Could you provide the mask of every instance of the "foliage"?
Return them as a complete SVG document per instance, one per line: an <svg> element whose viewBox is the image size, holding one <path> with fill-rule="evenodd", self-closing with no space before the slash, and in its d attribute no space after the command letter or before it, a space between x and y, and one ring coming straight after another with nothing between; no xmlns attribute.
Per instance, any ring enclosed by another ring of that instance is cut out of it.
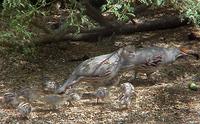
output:
<svg viewBox="0 0 200 124"><path fill-rule="evenodd" d="M180 15L184 18L189 18L192 23L196 25L200 25L200 2L197 0L139 0L143 3L148 5L161 6L167 4L171 3L169 4L173 6L173 7L179 11L180 11Z"/></svg>
<svg viewBox="0 0 200 124"><path fill-rule="evenodd" d="M87 28L86 29L90 28L89 29L95 26L95 23L90 20L84 13L85 12L85 8L83 7L81 3L74 0L69 0L69 4L70 3L69 5L68 3L66 8L68 8L68 15L64 23L65 23L65 28L74 27L75 27L77 31L76 33L79 33L81 29Z"/></svg>
<svg viewBox="0 0 200 124"><path fill-rule="evenodd" d="M184 1L176 0L172 0L172 5L174 5L174 7L180 11L182 16L189 18L191 22L195 24L196 25L200 25L200 2L199 2L196 0L182 0Z"/></svg>
<svg viewBox="0 0 200 124"><path fill-rule="evenodd" d="M21 52L24 54L30 55L30 54L34 53L32 48L30 46L32 36L33 38L34 33L30 31L30 23L35 14L40 13L41 13L36 6L34 6L27 0L4 0L2 4L3 8L2 13L2 21L8 23L2 28L7 30L0 30L0 34L1 44L9 44L9 46L13 46L11 48L12 50Z"/></svg>
<svg viewBox="0 0 200 124"><path fill-rule="evenodd" d="M139 0L140 2L148 5L152 5L152 4L156 6L160 6L165 4L166 0Z"/></svg>
<svg viewBox="0 0 200 124"><path fill-rule="evenodd" d="M124 21L128 21L130 16L134 16L133 17L135 16L133 12L134 12L134 7L132 6L132 2L130 1L124 2L124 0L111 0L107 1L108 3L102 7L102 11L113 14L119 19L117 20Z"/></svg>
<svg viewBox="0 0 200 124"><path fill-rule="evenodd" d="M39 0L33 4L28 0L4 0L2 4L3 9L1 13L1 18L0 23L5 22L6 24L1 25L0 36L0 40L1 44L9 44L16 50L21 52L24 54L32 54L34 50L33 40L36 36L36 31L32 30L31 23L32 19L38 15L45 18L50 15L52 10L49 6L56 4L56 0ZM63 21L64 29L71 29L71 26L78 33L83 29L92 28L97 25L94 21L90 20L88 16L85 15L85 8L82 3L82 2L74 0L68 0L66 6L66 16ZM154 7L158 7L162 6L169 5L180 11L181 15L190 19L195 25L200 25L200 3L196 0L139 0L134 0L139 1L143 4L150 5ZM118 20L126 22L134 17L135 2L131 0L107 0L107 4L101 6L101 11L104 13L114 15ZM48 6L50 8L43 9Z"/></svg>

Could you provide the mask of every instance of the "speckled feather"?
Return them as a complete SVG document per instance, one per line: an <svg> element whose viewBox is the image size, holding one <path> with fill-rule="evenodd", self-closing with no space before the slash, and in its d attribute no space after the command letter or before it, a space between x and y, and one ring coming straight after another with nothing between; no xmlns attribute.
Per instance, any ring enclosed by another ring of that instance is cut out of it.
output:
<svg viewBox="0 0 200 124"><path fill-rule="evenodd" d="M17 94L12 92L8 92L4 94L3 97L3 102L4 104L9 106L16 107L19 103Z"/></svg>
<svg viewBox="0 0 200 124"><path fill-rule="evenodd" d="M122 105L126 105L127 108L131 103L132 101L132 96L134 92L134 88L132 84L128 82L121 84L121 85L120 89L121 87L120 93L121 93L119 97L120 104Z"/></svg>
<svg viewBox="0 0 200 124"><path fill-rule="evenodd" d="M32 110L32 108L30 104L28 103L21 102L18 106L17 109L18 114L19 112L20 117L28 117L30 114Z"/></svg>

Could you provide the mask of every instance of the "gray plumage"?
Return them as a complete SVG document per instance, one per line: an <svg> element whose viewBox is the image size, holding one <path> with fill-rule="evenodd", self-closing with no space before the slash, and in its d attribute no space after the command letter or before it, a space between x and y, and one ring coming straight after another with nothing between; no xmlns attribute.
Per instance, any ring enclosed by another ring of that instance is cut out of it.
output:
<svg viewBox="0 0 200 124"><path fill-rule="evenodd" d="M198 59L199 59L199 55L193 51L185 48L168 48L154 47L150 47L148 48L142 48L134 50L134 55L122 63L121 68L120 70L123 71L134 70L136 73L137 75L137 72L142 72L147 74L147 76L150 76L158 67L162 67L159 65L163 65L172 63L176 60L185 56L191 55Z"/></svg>
<svg viewBox="0 0 200 124"><path fill-rule="evenodd" d="M105 87L99 87L95 93L96 94L94 94L97 99L97 103L99 103L99 99L103 100L104 98L108 97L109 93L108 89Z"/></svg>
<svg viewBox="0 0 200 124"><path fill-rule="evenodd" d="M110 81L114 79L118 76L118 72L120 68L122 63L133 53L129 52L130 47L124 47L126 48L121 48L118 50L110 54L103 55L91 58L81 63L73 72L69 77L67 81L64 82L63 86L58 89L57 92L58 93L62 93L64 92L66 88L68 88L73 85L77 83L82 81L91 82L93 83L93 86L97 87L111 85L115 82Z"/></svg>
<svg viewBox="0 0 200 124"><path fill-rule="evenodd" d="M30 104L29 103L25 103L23 102L19 104L17 108L17 112L18 112L20 117L28 117L30 114L32 110L32 108Z"/></svg>
<svg viewBox="0 0 200 124"><path fill-rule="evenodd" d="M66 88L68 88L77 83L82 81L89 82L93 82L93 85L97 87L111 85L113 84L112 81L113 80L118 76L119 72L122 72L131 70L135 70L136 74L139 70L139 72L143 72L148 74L149 75L156 70L158 66L161 65L172 63L179 58L190 55L194 56L197 59L199 59L199 56L195 51L189 50L185 48L170 48L152 47L146 48L136 49L132 46L127 46L125 47L120 49L110 54L103 55L91 58L83 62L78 66L64 83L62 87L60 87L57 91L57 93L61 93L65 92Z"/></svg>
<svg viewBox="0 0 200 124"><path fill-rule="evenodd" d="M12 92L8 92L3 95L3 99L2 100L4 104L9 106L16 107L19 103L17 94Z"/></svg>
<svg viewBox="0 0 200 124"><path fill-rule="evenodd" d="M128 82L121 84L121 85L120 89L121 87L120 93L121 93L119 97L119 100L121 105L125 105L126 107L130 106L131 102L132 102L132 98L134 91L134 87L131 83Z"/></svg>

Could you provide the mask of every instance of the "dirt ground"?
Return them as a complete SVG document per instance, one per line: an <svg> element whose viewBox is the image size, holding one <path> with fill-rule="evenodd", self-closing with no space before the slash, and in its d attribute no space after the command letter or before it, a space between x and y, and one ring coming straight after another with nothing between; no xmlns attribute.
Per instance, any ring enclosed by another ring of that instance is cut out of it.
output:
<svg viewBox="0 0 200 124"><path fill-rule="evenodd" d="M66 105L61 106L58 111L45 110L49 108L46 104L40 105L34 104L32 108L37 108L31 114L30 118L26 120L22 120L16 116L16 109L4 108L2 104L0 106L0 123L14 123L57 124L65 124L76 123L80 124L89 123L121 123L119 124L133 123L168 124L178 124L183 123L192 124L196 124L200 123L200 90L193 91L188 88L188 85L196 75L200 75L200 64L199 60L194 60L193 58L189 58L184 61L178 61L173 64L159 70L152 74L152 80L141 79L132 81L132 83L135 87L136 95L129 109L121 109L117 107L116 97L118 96L119 86L113 86L110 91L110 98L100 104L95 104L96 100L93 98L85 99L75 102L73 108ZM187 38L187 33L193 28L189 27L182 27L180 28L172 29L168 30L133 34L128 36L117 36L113 39L109 38L103 40L95 44L93 43L87 43L81 42L53 44L47 45L39 49L39 55L35 58L28 60L21 57L13 57L2 55L1 60L1 83L0 87L1 95L9 90L18 89L21 87L30 87L37 88L42 90L42 76L47 75L51 79L61 84L81 61L71 62L69 60L82 57L85 55L90 57L108 53L116 49L121 43L133 44L137 47L143 47L155 45L157 46L170 47L174 46L178 47L187 44L197 50L200 49L200 42L196 41L189 41ZM83 92L90 92L86 85L81 84L76 87ZM125 82L130 77L130 73L125 73L121 78L121 83ZM39 110L38 107L42 107L44 111ZM200 85L200 82L195 82ZM141 77L145 77L142 74Z"/></svg>
<svg viewBox="0 0 200 124"><path fill-rule="evenodd" d="M66 105L61 106L57 111L46 111L48 108L47 104L39 105L35 102L32 106L36 109L31 113L30 119L22 120L16 116L16 110L7 108L0 104L0 123L11 124L21 124L25 123L27 124L31 123L36 124L70 124L75 123L79 124L92 123L116 123L121 124L136 123L141 124L145 123L152 124L179 124L183 123L192 124L196 124L200 123L200 89L196 91L193 91L188 88L188 85L196 75L200 75L200 61L192 58L188 58L185 60L176 62L155 72L152 76L152 80L145 79L144 74L140 74L141 79L133 80L132 83L135 87L137 96L134 99L129 109L122 109L118 108L116 99L119 94L119 86L113 86L110 91L109 99L107 99L100 104L95 104L97 99L91 98L85 99L75 102L73 108ZM186 44L196 50L200 50L200 41L189 41L187 37L188 32L193 28L189 27L183 27L174 29L142 33L136 33L132 35L124 36L117 36L113 38L107 38L100 41L102 42L92 43L76 42L68 43L50 44L38 49L38 54L35 58L29 59L25 59L22 57L11 57L11 55L1 55L0 90L0 95L8 91L17 89L20 87L28 87L37 88L42 90L42 76L46 75L61 85L64 81L73 70L82 61L70 62L69 60L80 58L84 56L92 57L98 55L105 54L115 50L120 44L132 44L138 47L145 47L155 45L165 47L178 47ZM120 83L126 82L131 76L132 72L123 73ZM86 84L81 84L76 87L82 92L90 92L90 88L87 88ZM200 82L194 82L199 85L200 85Z"/></svg>

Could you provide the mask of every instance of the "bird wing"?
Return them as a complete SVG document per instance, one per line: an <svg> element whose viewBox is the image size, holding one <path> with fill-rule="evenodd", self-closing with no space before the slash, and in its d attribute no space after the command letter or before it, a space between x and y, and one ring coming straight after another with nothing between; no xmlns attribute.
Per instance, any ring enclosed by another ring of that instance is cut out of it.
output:
<svg viewBox="0 0 200 124"><path fill-rule="evenodd" d="M116 54L105 54L107 55L103 55L89 59L85 61L78 66L73 73L76 75L80 76L93 77L103 77L109 75L113 70L117 69L118 65L119 65L120 57Z"/></svg>
<svg viewBox="0 0 200 124"><path fill-rule="evenodd" d="M137 51L136 56L136 62L135 62L137 66L140 65L138 66L147 67L151 66L154 67L160 65L163 61L164 58L163 57L165 54L163 49L161 48L153 48L155 47L152 48L144 49Z"/></svg>
<svg viewBox="0 0 200 124"><path fill-rule="evenodd" d="M150 57L147 57L145 61L143 61L145 62L141 64L144 64L141 66L158 66L162 61L162 56L160 55L154 55Z"/></svg>

